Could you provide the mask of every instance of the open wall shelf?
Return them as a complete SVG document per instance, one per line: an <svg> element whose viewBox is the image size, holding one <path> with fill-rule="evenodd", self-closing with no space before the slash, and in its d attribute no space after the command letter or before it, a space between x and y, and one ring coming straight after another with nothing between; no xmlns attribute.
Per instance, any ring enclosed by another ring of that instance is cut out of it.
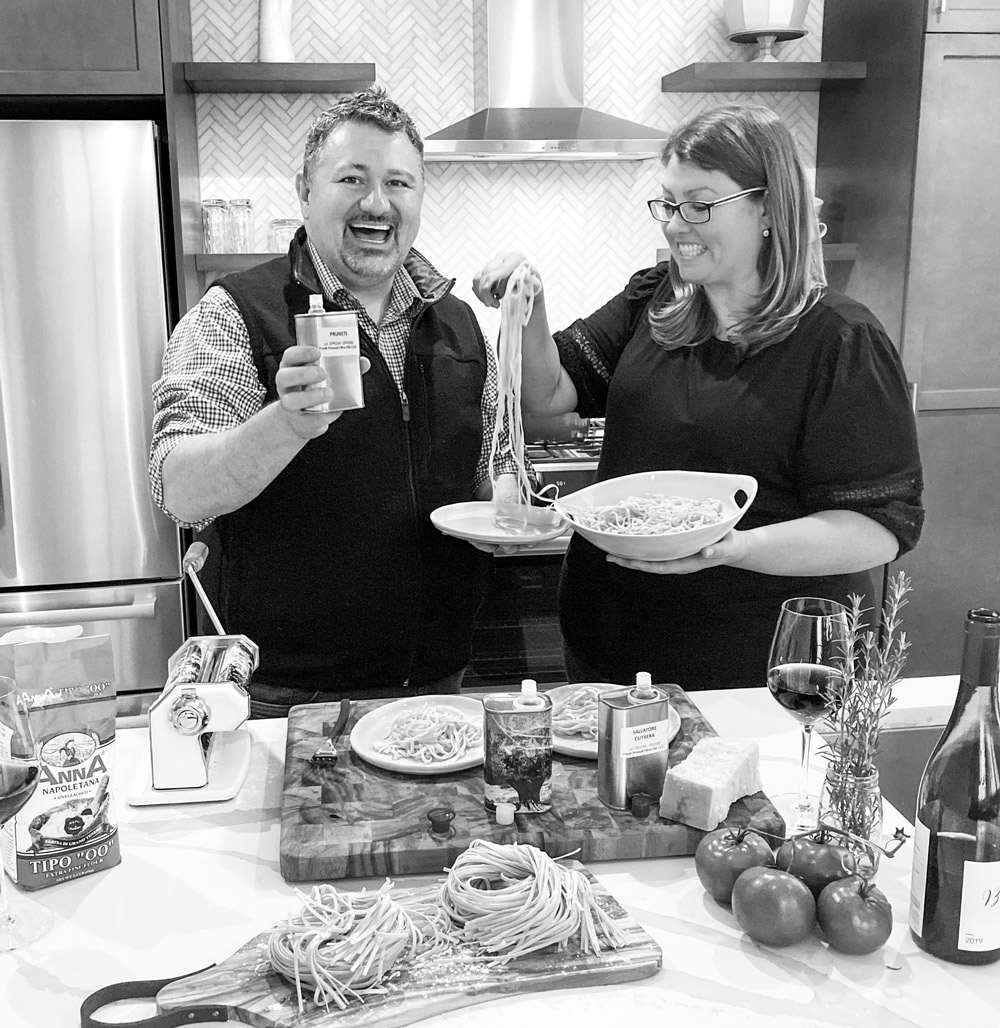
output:
<svg viewBox="0 0 1000 1028"><path fill-rule="evenodd" d="M195 93L229 92L338 93L350 93L375 83L375 65L371 63L317 63L251 62L243 63L221 62L185 62L183 66L183 75L189 89Z"/></svg>
<svg viewBox="0 0 1000 1028"><path fill-rule="evenodd" d="M865 79L867 72L866 62L749 62L701 62L692 64L663 76L661 82L661 92L706 92L715 91L738 92L790 91L814 91L829 87L852 84Z"/></svg>

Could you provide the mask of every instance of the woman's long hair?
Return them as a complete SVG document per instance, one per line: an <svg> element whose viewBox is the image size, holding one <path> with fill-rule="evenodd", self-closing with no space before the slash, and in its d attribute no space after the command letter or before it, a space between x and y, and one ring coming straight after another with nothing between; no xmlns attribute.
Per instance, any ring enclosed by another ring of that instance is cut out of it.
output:
<svg viewBox="0 0 1000 1028"><path fill-rule="evenodd" d="M766 106L731 103L696 115L674 130L662 149L661 160L665 166L672 157L708 170L725 172L742 189L765 186L765 202L770 218L770 235L764 241L757 261L762 290L745 315L731 328L728 338L741 355L755 352L787 337L820 296L826 284L818 226L812 195L794 140L777 115ZM649 318L653 340L669 349L697 345L714 337L715 319L703 287L684 282L672 257L669 272L675 293L670 301L650 310Z"/></svg>

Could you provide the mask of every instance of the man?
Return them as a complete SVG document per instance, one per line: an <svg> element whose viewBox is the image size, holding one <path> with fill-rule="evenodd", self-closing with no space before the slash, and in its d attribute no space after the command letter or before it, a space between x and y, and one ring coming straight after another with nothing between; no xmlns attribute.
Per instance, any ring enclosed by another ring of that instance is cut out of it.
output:
<svg viewBox="0 0 1000 1028"><path fill-rule="evenodd" d="M433 529L428 514L439 505L490 496L489 454L496 404L496 369L472 310L449 293L452 285L415 249L424 192L423 144L411 118L376 87L344 98L319 117L310 131L296 185L304 224L290 244L289 255L219 280L180 322L166 347L163 376L154 386L154 432L149 469L155 499L176 522L200 530L214 521L219 615L227 631L246 634L260 646L260 665L251 686L253 716L282 716L296 702L457 691L469 658L472 624L489 580L491 556ZM296 345L294 316L306 312L310 294L323 294L326 310L356 311L360 329L365 407L340 414L304 411L333 398L314 347Z"/></svg>

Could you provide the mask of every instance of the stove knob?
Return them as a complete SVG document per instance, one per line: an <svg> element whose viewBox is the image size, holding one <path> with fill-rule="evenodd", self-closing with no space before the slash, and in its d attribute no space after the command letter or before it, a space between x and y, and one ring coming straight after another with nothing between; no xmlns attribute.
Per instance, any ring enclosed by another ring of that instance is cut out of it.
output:
<svg viewBox="0 0 1000 1028"><path fill-rule="evenodd" d="M193 691L185 691L173 703L168 713L168 721L181 735L194 735L199 733L207 726L210 716L210 709L207 703Z"/></svg>

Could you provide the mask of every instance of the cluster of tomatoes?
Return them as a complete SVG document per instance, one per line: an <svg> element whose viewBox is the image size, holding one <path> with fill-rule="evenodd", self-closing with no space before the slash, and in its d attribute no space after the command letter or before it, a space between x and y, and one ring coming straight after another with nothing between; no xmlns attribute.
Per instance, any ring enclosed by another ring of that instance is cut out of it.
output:
<svg viewBox="0 0 1000 1028"><path fill-rule="evenodd" d="M738 924L748 935L765 944L781 947L801 942L813 934L818 925L824 939L834 949L854 956L873 953L885 944L892 929L892 914L889 902L872 881L858 874L854 854L823 829L786 840L775 853L763 835L746 828L722 828L704 835L695 852L695 866L702 885L719 903L730 904Z"/></svg>

